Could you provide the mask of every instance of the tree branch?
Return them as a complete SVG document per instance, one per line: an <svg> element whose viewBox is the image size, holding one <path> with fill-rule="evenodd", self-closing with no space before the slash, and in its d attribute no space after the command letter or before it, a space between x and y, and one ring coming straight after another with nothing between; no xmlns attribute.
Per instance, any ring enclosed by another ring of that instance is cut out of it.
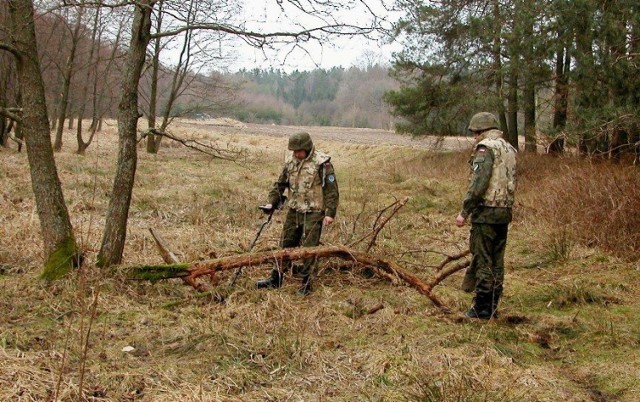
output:
<svg viewBox="0 0 640 402"><path fill-rule="evenodd" d="M9 52L15 57L19 60L23 59L22 58L22 56L20 52L14 47L4 43L0 43L0 50L4 50Z"/></svg>
<svg viewBox="0 0 640 402"><path fill-rule="evenodd" d="M163 131L153 128L151 128L146 131L138 138L138 143L149 135L156 135L165 137L180 143L188 148L196 150L218 159L233 161L237 160L242 155L243 151L241 150L227 149L223 149L195 140L182 139L171 134L165 131Z"/></svg>
<svg viewBox="0 0 640 402"><path fill-rule="evenodd" d="M316 257L322 258L335 257L369 266L375 267L385 272L401 279L420 293L430 299L435 306L448 312L448 310L442 301L432 293L433 285L424 283L421 279L398 266L395 262L376 257L369 254L350 249L344 246L319 246L317 247L310 247L242 254L188 264L148 266L134 266L126 268L129 274L133 279L155 279L182 278L193 282L201 276L212 276L219 272L245 267L256 266L271 262L281 264L285 262Z"/></svg>
<svg viewBox="0 0 640 402"><path fill-rule="evenodd" d="M18 115L14 113L19 112L23 111L22 110L21 108L0 108L0 115L4 116L21 124L22 120L22 118Z"/></svg>

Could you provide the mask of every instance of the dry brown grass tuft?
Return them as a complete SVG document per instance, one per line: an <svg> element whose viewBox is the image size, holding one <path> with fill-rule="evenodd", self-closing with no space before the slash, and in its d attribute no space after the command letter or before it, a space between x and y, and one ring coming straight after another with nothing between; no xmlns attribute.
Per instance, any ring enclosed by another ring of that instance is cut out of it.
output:
<svg viewBox="0 0 640 402"><path fill-rule="evenodd" d="M611 252L618 256L631 260L640 260L640 189L640 176L637 168L629 166L612 165L608 163L591 163L587 160L521 157L520 181L523 185L521 202L525 205L522 214L549 224L555 229L551 244L555 243L556 253L564 254L572 241L578 241L588 247L597 247Z"/></svg>

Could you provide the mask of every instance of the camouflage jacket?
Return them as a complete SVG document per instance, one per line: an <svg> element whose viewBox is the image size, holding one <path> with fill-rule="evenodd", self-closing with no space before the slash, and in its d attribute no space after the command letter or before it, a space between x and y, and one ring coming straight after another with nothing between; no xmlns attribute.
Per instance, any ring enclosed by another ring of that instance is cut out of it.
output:
<svg viewBox="0 0 640 402"><path fill-rule="evenodd" d="M339 200L338 186L334 170L329 156L313 148L305 160L298 160L291 153L287 158L277 182L275 182L269 194L269 203L277 205L285 190L288 190L289 207L299 212L323 212L325 216L335 217Z"/></svg>
<svg viewBox="0 0 640 402"><path fill-rule="evenodd" d="M516 162L515 156L517 151L502 138L502 133L498 130L489 130L481 135L480 139L476 146L471 162L471 178L461 214L466 218L470 216L472 222L498 224L509 223L512 218L512 208L514 201L516 182L515 174Z"/></svg>

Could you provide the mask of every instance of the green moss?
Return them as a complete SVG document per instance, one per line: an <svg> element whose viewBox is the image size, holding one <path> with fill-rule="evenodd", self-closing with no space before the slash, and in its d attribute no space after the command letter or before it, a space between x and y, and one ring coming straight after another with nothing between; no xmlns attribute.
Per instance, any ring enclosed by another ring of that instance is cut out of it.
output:
<svg viewBox="0 0 640 402"><path fill-rule="evenodd" d="M180 264L166 265L150 265L131 267L130 266L128 274L131 279L144 280L155 282L161 280L181 277L190 275L188 269L191 264L185 263Z"/></svg>
<svg viewBox="0 0 640 402"><path fill-rule="evenodd" d="M66 275L72 268L74 259L78 252L75 240L72 235L56 246L56 247L49 257L45 265L41 278L48 281L51 281L59 279Z"/></svg>

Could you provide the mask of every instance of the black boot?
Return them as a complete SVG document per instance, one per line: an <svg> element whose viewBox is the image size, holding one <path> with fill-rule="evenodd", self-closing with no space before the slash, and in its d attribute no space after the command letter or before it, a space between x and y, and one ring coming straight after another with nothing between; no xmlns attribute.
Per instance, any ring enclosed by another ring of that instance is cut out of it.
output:
<svg viewBox="0 0 640 402"><path fill-rule="evenodd" d="M499 318L498 307L499 301L501 297L502 291L502 289L494 289L492 296L492 302L491 307L492 317L495 318Z"/></svg>
<svg viewBox="0 0 640 402"><path fill-rule="evenodd" d="M277 288L281 287L283 280L283 275L276 269L271 271L271 276L268 278L260 280L256 282L256 286L258 289L265 288Z"/></svg>
<svg viewBox="0 0 640 402"><path fill-rule="evenodd" d="M466 318L481 319L487 320L491 318L492 314L492 294L484 292L476 292L476 295L474 299L474 304L465 314Z"/></svg>
<svg viewBox="0 0 640 402"><path fill-rule="evenodd" d="M302 285L300 289L298 290L298 294L302 296L306 296L311 293L312 289L311 283L311 279L309 275L307 275L302 278Z"/></svg>

